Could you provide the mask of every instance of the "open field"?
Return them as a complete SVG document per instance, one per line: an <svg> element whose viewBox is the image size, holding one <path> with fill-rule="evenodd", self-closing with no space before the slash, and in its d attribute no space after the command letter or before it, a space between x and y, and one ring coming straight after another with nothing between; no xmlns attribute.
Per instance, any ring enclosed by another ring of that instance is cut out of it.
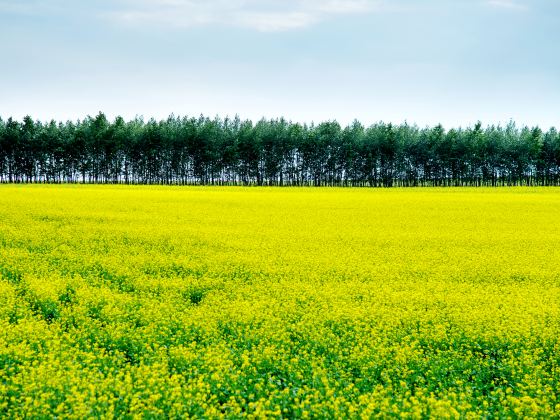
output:
<svg viewBox="0 0 560 420"><path fill-rule="evenodd" d="M407 415L414 418L502 416L555 417L560 410L560 190L540 188L421 189L247 188L1 185L0 196L0 417L46 416L191 416L356 417Z"/></svg>

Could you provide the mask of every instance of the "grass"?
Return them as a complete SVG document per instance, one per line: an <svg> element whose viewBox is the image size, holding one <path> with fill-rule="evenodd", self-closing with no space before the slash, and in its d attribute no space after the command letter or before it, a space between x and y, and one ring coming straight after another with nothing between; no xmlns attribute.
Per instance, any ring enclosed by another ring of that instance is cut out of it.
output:
<svg viewBox="0 0 560 420"><path fill-rule="evenodd" d="M2 185L0 189L0 415L4 417L243 417L453 417L557 417L560 407L560 190L541 188L419 189L253 188Z"/></svg>

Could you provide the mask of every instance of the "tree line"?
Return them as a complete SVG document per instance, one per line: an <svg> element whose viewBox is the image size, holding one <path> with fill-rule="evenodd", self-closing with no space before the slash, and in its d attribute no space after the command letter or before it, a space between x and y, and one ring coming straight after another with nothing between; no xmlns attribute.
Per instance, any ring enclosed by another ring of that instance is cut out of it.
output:
<svg viewBox="0 0 560 420"><path fill-rule="evenodd" d="M171 116L163 121L136 119L127 122L120 116L110 122L103 113L75 122L38 122L27 116L21 121L0 118L0 183L116 183L139 184L324 186L439 186L560 185L560 135L554 127L544 133L539 127L518 127L512 122L504 126L476 124L470 127L445 130L441 125L422 128L415 125L379 123L366 127L356 121L344 127L335 121L306 125L278 119L253 122L236 118L181 117Z"/></svg>

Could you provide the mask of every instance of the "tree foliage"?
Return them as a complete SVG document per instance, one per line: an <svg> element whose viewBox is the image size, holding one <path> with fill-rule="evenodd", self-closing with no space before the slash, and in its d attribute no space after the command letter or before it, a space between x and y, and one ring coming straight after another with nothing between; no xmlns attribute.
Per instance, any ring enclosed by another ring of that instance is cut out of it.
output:
<svg viewBox="0 0 560 420"><path fill-rule="evenodd" d="M382 122L366 127L356 121L345 127L334 121L305 125L280 119L254 122L227 118L193 118L172 116L163 121L135 119L127 122L121 116L110 122L103 113L80 121L62 123L34 121L29 115L20 122L11 118L0 120L0 182L91 183L130 183L163 184L368 186L380 187L407 186L560 185L560 134L553 128L546 132L537 127L516 127L513 122L504 127L493 125L485 127L478 123L471 127L446 130L442 125L422 128L406 124L396 125Z"/></svg>

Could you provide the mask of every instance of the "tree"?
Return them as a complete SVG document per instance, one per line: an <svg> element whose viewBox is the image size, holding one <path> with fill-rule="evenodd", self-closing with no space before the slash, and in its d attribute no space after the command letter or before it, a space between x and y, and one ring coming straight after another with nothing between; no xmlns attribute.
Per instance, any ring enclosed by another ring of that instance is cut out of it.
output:
<svg viewBox="0 0 560 420"><path fill-rule="evenodd" d="M43 123L26 116L21 123L13 119L0 120L0 181L5 182L62 182L198 184L287 185L366 185L378 187L432 185L558 185L560 181L560 136L555 128L545 133L538 127L517 128L512 121L505 126L483 126L479 121L472 127L445 130L442 125L420 128L406 124L377 123L367 128L355 121L343 128L336 120L308 125L290 122L283 119L269 120L262 119L255 124L248 120L199 117L171 117L160 121L137 118L127 122L119 116L112 122L101 112L94 117L88 116L82 121L64 123L53 121Z"/></svg>

